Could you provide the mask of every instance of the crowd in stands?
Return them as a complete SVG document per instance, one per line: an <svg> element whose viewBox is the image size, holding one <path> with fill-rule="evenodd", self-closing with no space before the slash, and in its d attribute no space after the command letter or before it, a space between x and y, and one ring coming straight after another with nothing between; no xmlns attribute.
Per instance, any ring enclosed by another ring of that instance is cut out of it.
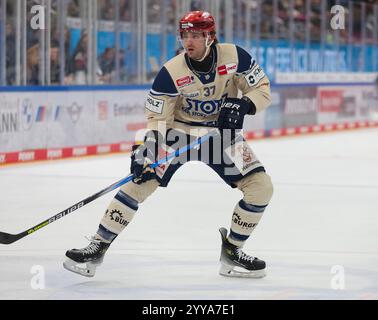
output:
<svg viewBox="0 0 378 320"><path fill-rule="evenodd" d="M272 39L275 35L280 39L290 39L290 21L294 21L294 40L299 41L305 41L306 27L310 27L310 41L321 41L321 31L322 11L321 6L322 0L310 0L310 17L308 17L306 8L307 0L293 0L293 10L291 10L291 0L236 0L240 5L240 13L251 9L251 22L250 27L245 25L244 14L240 17L236 17L237 11L235 11L234 30L250 28L252 37L256 29L256 21L260 21L260 39ZM64 47L61 49L58 22L58 0L52 0L51 22L50 77L50 84L59 84L62 67L59 63L62 49L64 52L64 72L63 83L68 84L87 84L88 38L88 33L83 27L80 39L72 49L70 29L66 26L64 37ZM107 47L97 58L96 83L115 83L116 57L120 58L119 65L124 72L125 58L125 50L121 49L117 55L115 47ZM11 85L15 83L15 61L16 57L15 20L15 5L7 5L7 19L5 27L6 45L6 78L7 84ZM33 30L28 23L26 48L27 56L27 85L39 85L40 30ZM119 8L115 8L113 0L97 0L97 20L114 21L118 12L120 22L132 22L134 9L131 4L131 0L119 0ZM164 2L160 0L148 0L148 12L147 19L148 23L161 23L161 11L166 9L167 24L172 27L172 33L176 25L176 18L175 13L178 0L170 0ZM375 24L373 5L378 5L378 0L366 0L365 33L367 42L373 41ZM354 1L353 6L353 17L352 40L358 42L361 38L361 1ZM87 8L82 7L84 2L80 0L68 0L66 17L82 19ZM331 17L331 7L337 3L345 7L346 21L349 13L349 0L341 0L337 1L326 1L327 22ZM225 15L224 0L218 23L218 30L220 37L224 31ZM339 41L344 44L350 40L348 28L339 32ZM205 1L197 0L191 0L190 10L202 9ZM334 41L334 34L327 23L326 41L330 42ZM40 4L39 0L27 1L28 13L31 5ZM125 81L126 75L122 71L119 75L120 81ZM165 8L161 7L168 1L170 5ZM277 10L277 15L272 14ZM29 14L28 21L32 18ZM273 7L276 2L277 8ZM7 0L7 3L14 2Z"/></svg>

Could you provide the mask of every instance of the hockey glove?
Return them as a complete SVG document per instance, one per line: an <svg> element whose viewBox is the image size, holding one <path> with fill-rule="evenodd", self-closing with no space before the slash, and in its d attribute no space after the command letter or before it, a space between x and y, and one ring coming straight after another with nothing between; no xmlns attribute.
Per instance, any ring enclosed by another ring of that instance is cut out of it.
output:
<svg viewBox="0 0 378 320"><path fill-rule="evenodd" d="M256 109L255 105L248 97L244 97L240 99L236 98L226 98L224 102L221 107L218 119L218 125L219 129L243 129L244 116L248 114L254 115L256 113Z"/></svg>
<svg viewBox="0 0 378 320"><path fill-rule="evenodd" d="M155 179L156 177L155 169L150 168L149 165L157 161L159 147L163 140L161 134L157 131L152 130L147 133L144 139L144 143L140 145L135 145L132 147L131 160L131 165L130 170L134 177L133 182L140 184L149 180Z"/></svg>

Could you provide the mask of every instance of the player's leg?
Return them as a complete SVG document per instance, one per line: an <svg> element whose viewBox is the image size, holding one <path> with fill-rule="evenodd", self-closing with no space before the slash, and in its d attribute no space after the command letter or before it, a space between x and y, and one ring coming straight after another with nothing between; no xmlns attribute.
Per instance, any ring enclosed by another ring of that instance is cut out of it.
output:
<svg viewBox="0 0 378 320"><path fill-rule="evenodd" d="M222 179L232 187L236 187L243 192L244 198L236 204L232 218L230 234L227 237L227 231L224 227L220 229L222 240L221 262L222 266L220 272L222 275L231 276L237 276L260 277L264 275L265 264L262 260L256 259L247 255L241 250L245 242L258 224L267 205L272 195L273 187L269 176L265 173L265 169L241 134L235 131L224 131L219 141L214 140L209 146L210 154L208 165L219 174ZM222 156L220 162L215 161L219 152ZM240 266L241 272L238 271Z"/></svg>
<svg viewBox="0 0 378 320"><path fill-rule="evenodd" d="M144 201L156 190L159 185L158 181L154 179L140 184L131 182L121 187L119 191L109 205L99 225L97 232L90 240L90 244L85 248L68 250L66 253L68 260L64 262L64 267L69 270L90 277L94 276L96 267L102 263L105 253L111 244L115 239L133 219L138 209L138 205ZM86 267L79 267L80 263L85 263Z"/></svg>
<svg viewBox="0 0 378 320"><path fill-rule="evenodd" d="M273 189L270 177L263 171L249 175L235 183L238 189L242 191L244 196L236 205L232 216L230 232L228 236L225 228L220 229L222 240L222 249L221 258L222 266L220 270L220 274L227 276L264 277L266 265L265 262L255 257L249 256L241 250L245 243L259 223L265 210L272 196ZM240 270L237 268L239 266L248 271Z"/></svg>
<svg viewBox="0 0 378 320"><path fill-rule="evenodd" d="M87 276L94 276L96 267L102 263L104 256L110 245L115 239L133 219L140 203L144 202L157 188L158 186L167 187L172 177L179 167L185 163L187 159L185 153L167 163L155 168L156 175L154 179L139 184L131 182L123 186L119 191L108 207L101 221L97 232L91 240L90 244L86 248L67 250L66 255L69 259L64 263L64 267L69 270ZM171 135L180 139L174 139L166 147L166 151L170 153L179 148L187 145L188 141L186 134L181 132ZM86 268L79 267L77 263L86 263ZM171 145L175 144L173 149Z"/></svg>

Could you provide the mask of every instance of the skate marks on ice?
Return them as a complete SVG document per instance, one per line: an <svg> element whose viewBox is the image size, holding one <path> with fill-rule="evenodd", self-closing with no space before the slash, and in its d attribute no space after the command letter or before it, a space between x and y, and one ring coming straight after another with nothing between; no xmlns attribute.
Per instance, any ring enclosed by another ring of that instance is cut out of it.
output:
<svg viewBox="0 0 378 320"><path fill-rule="evenodd" d="M92 280L67 271L62 268L63 255L53 254L41 254L20 256L16 255L0 255L1 266L0 270L1 278L0 299L89 299L134 299L138 300L153 299L198 299L203 300L244 299L248 300L259 299L285 299L378 299L378 271L366 266L378 265L378 254L360 254L357 260L355 254L314 252L274 252L262 253L268 264L266 277L262 279L244 279L221 277L219 273L218 252L212 251L171 251L144 251L140 252L123 250L115 252L108 252L103 264L98 269L96 275ZM343 266L344 280L335 266Z"/></svg>

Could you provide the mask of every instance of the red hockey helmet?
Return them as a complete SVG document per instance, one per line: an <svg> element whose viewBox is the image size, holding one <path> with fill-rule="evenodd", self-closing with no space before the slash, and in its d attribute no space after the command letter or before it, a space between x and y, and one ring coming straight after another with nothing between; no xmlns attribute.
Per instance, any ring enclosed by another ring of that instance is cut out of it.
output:
<svg viewBox="0 0 378 320"><path fill-rule="evenodd" d="M192 11L185 14L181 19L179 23L179 29L180 37L182 37L182 33L185 31L198 32L202 32L206 33L210 35L212 40L215 38L216 31L215 30L215 21L213 17L209 12L203 11Z"/></svg>

